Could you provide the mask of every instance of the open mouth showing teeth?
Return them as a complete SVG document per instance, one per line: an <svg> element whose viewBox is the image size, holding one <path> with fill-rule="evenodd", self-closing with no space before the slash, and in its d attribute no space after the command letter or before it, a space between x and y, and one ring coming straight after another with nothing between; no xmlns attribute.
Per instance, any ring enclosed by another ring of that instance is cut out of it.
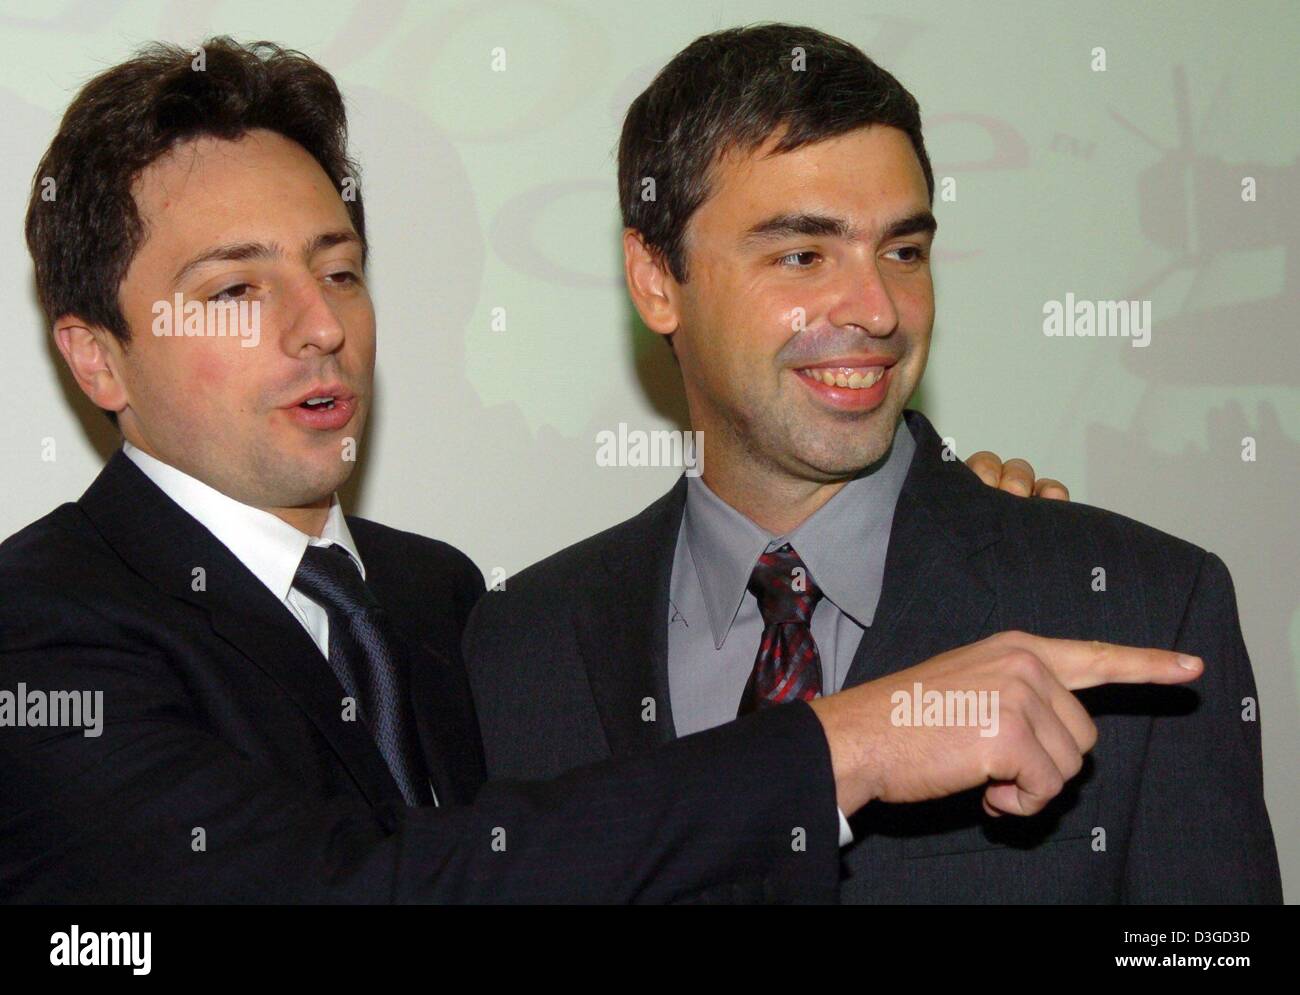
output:
<svg viewBox="0 0 1300 995"><path fill-rule="evenodd" d="M847 367L831 368L822 367L801 369L797 371L800 375L828 386L853 389L865 389L874 386L884 375L885 367L878 366L874 367L852 368Z"/></svg>
<svg viewBox="0 0 1300 995"><path fill-rule="evenodd" d="M309 398L298 406L309 410L325 410L332 409L335 404L335 399L332 395L327 397L317 397Z"/></svg>

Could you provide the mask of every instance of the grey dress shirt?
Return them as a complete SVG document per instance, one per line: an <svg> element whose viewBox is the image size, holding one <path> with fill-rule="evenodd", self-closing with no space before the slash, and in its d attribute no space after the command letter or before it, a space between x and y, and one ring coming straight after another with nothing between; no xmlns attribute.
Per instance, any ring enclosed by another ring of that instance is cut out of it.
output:
<svg viewBox="0 0 1300 995"><path fill-rule="evenodd" d="M840 691L865 628L871 624L880 596L893 512L916 447L912 435L901 418L888 455L848 483L827 503L787 535L773 536L719 498L699 477L689 477L684 513L677 541L670 584L668 652L669 691L674 728L679 737L734 720L756 656L764 626L756 598L746 588L759 556L789 542L807 568L809 577L823 593L810 622L823 670L823 691Z"/></svg>

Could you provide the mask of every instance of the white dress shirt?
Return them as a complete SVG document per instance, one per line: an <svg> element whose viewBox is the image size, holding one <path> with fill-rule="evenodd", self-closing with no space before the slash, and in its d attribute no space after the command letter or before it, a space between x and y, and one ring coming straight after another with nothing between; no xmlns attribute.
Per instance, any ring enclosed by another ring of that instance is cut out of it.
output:
<svg viewBox="0 0 1300 995"><path fill-rule="evenodd" d="M328 660L329 624L325 610L291 585L307 546L341 545L351 556L365 579L365 568L348 529L338 496L333 496L321 537L310 537L269 512L243 504L191 476L147 454L125 441L122 450L144 474L175 502L205 527L280 600L303 626L324 657Z"/></svg>
<svg viewBox="0 0 1300 995"><path fill-rule="evenodd" d="M324 608L291 585L307 547L340 545L351 555L364 581L366 572L347 525L337 494L333 495L321 537L311 537L268 512L244 504L124 441L123 451L152 482L208 530L283 603L308 633L326 661L329 654L329 620ZM432 782L428 783L434 804L440 804Z"/></svg>

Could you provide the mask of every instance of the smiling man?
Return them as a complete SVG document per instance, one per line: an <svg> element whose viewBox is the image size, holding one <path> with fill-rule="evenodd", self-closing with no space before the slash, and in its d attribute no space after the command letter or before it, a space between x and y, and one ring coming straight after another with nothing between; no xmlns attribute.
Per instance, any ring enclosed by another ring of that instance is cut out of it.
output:
<svg viewBox="0 0 1300 995"><path fill-rule="evenodd" d="M900 416L925 367L934 312L929 252L937 225L929 206L929 183L907 135L896 127L865 127L781 152L789 127L780 127L755 150L725 153L715 175L717 191L696 210L681 244L655 251L656 230L630 229L624 236L629 286L648 327L671 338L682 369L693 424L710 442L706 485L718 497L773 534L786 533L815 513L858 473L882 460L900 431ZM679 329L710 329L710 334L676 334Z"/></svg>
<svg viewBox="0 0 1300 995"><path fill-rule="evenodd" d="M854 46L806 27L764 25L702 36L677 55L629 108L618 149L627 289L647 328L669 340L679 362L693 429L705 433L703 468L633 519L550 557L478 601L464 642L491 776L543 778L600 758L637 756L675 738L808 700L827 718L851 699L868 728L860 746L876 776L844 860L843 899L854 902L1280 902L1282 889L1263 792L1257 695L1226 567L1215 555L1118 515L1066 502L1017 499L978 483L919 412L904 410L925 369L934 319L932 175L915 98ZM1023 634L1156 645L1204 657L1206 672L1195 688L1100 687L1023 656L1007 671L983 658L978 647L1022 646ZM1021 777L1014 781L996 743L1014 743Z"/></svg>
<svg viewBox="0 0 1300 995"><path fill-rule="evenodd" d="M86 491L0 545L0 899L26 902L825 901L833 898L844 816L866 803L873 774L857 746L867 724L850 693L829 713L802 703L670 745L653 756L598 765L549 784L484 784L481 745L459 647L466 618L485 585L469 558L446 544L344 515L335 492L351 476L372 400L377 327L366 279L365 215L347 150L343 100L330 74L298 52L215 37L198 53L160 44L92 79L73 101L37 171L26 220L38 294L58 348L81 390L120 426L124 442ZM1119 650L1109 679L1179 683L1195 677L1166 652ZM1033 645L1042 658L1098 673L1090 648L1044 641Z"/></svg>

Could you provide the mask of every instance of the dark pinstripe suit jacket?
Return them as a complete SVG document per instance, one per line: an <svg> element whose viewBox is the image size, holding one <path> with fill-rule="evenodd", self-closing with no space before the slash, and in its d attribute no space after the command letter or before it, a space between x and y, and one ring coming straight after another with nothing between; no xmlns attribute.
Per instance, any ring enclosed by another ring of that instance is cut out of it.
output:
<svg viewBox="0 0 1300 995"><path fill-rule="evenodd" d="M835 794L827 744L819 722L807 706L673 744L655 755L580 771L554 784L484 784L480 743L459 649L465 619L484 582L471 561L449 545L352 517L348 524L367 568L367 582L391 617L410 666L412 708L442 807L406 807L369 732L344 718L343 690L311 638L278 599L221 543L118 451L80 501L62 506L0 545L0 690L102 692L103 734L89 739L80 729L0 724L0 902L507 902L832 901L837 881ZM793 827L806 830L806 849L791 848ZM196 565L206 572L201 591L192 584ZM203 829L206 849L196 851L194 830ZM757 770L743 763L750 755L766 758Z"/></svg>
<svg viewBox="0 0 1300 995"><path fill-rule="evenodd" d="M853 821L857 842L844 853L841 898L848 902L1279 902L1282 886L1263 794L1259 721L1243 721L1243 700L1257 697L1228 572L1216 555L1129 519L1082 504L1018 498L983 485L959 460L944 460L941 440L923 415L908 411L905 419L919 444L895 513L879 610L860 643L846 687L908 667L941 652L1005 630L1184 650L1205 658L1205 674L1191 687L1110 686L1079 693L1100 731L1083 771L1043 813L1028 819L983 816L979 790L916 806L870 805ZM669 580L685 494L685 480L640 515L532 566L483 598L471 616L465 647L491 777L545 777L602 757L636 755L674 736L666 668ZM656 699L657 722L642 721L644 698ZM1106 570L1106 590L1092 590L1095 567Z"/></svg>

